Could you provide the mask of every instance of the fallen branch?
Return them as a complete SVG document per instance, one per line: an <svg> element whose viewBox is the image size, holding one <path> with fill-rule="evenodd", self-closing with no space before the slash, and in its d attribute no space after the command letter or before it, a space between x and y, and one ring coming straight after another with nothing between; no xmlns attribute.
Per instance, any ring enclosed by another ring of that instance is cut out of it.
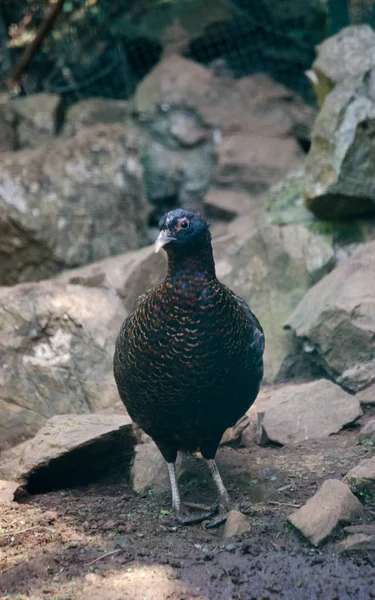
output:
<svg viewBox="0 0 375 600"><path fill-rule="evenodd" d="M301 508L301 505L296 504L292 503L283 502L273 501L268 501L268 504L276 505L281 506L285 506L293 508Z"/></svg>
<svg viewBox="0 0 375 600"><path fill-rule="evenodd" d="M6 82L7 86L10 91L17 91L20 86L20 81L23 75L27 70L33 58L43 44L44 40L49 33L51 31L56 20L63 7L65 0L57 0L56 4L48 12L37 33L30 45L26 47L23 54L11 73Z"/></svg>

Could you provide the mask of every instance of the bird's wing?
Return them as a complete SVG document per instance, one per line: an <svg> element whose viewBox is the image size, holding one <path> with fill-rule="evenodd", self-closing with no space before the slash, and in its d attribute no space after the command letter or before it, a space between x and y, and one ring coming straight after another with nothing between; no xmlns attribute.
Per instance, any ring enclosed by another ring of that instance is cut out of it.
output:
<svg viewBox="0 0 375 600"><path fill-rule="evenodd" d="M263 355L265 346L265 338L263 329L258 320L251 310L247 303L239 295L233 294L238 304L243 308L246 315L252 326L253 335L250 344L252 350L261 360Z"/></svg>
<svg viewBox="0 0 375 600"><path fill-rule="evenodd" d="M116 369L121 368L122 356L122 348L123 344L127 337L130 328L133 321L134 317L136 311L152 292L154 288L150 288L152 289L147 290L144 294L140 295L134 303L133 308L131 312L124 321L120 330L118 337L116 341L115 360L115 378L116 376Z"/></svg>

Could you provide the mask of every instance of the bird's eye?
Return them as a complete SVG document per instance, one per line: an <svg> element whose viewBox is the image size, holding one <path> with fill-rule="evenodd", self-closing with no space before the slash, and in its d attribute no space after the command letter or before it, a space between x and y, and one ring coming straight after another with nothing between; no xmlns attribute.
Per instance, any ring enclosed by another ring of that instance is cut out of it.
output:
<svg viewBox="0 0 375 600"><path fill-rule="evenodd" d="M180 228L186 230L189 226L189 222L186 220L182 221L181 220L180 227Z"/></svg>

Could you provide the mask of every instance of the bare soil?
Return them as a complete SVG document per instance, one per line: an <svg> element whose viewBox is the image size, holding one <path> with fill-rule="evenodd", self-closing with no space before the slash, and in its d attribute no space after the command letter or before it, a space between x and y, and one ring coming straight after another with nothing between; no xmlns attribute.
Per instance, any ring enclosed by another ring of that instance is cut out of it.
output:
<svg viewBox="0 0 375 600"><path fill-rule="evenodd" d="M226 600L311 599L338 600L375 598L375 552L362 552L345 557L334 554L334 544L346 536L341 526L324 546L315 549L286 522L287 515L313 495L325 478L340 478L363 458L370 457L375 449L357 444L358 428L353 428L320 442L310 442L292 447L221 448L217 456L219 467L233 499L247 508L252 530L240 538L223 541L223 527L208 530L201 525L187 527L177 526L169 517L170 495L157 495L151 492L145 497L136 496L119 472L109 474L106 480L82 487L26 497L21 503L1 504L0 515L0 597L4 600L76 600L90 599L111 600ZM206 466L196 458L188 458L182 493L186 500L207 503L214 502L214 493ZM364 523L375 522L375 501L365 504Z"/></svg>

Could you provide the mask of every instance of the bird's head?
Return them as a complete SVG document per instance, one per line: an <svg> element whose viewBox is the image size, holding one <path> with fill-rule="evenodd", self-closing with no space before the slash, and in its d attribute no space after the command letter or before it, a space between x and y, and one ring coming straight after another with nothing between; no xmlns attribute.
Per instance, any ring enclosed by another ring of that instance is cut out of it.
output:
<svg viewBox="0 0 375 600"><path fill-rule="evenodd" d="M160 232L155 244L155 252L166 246L176 249L186 250L203 247L206 243L210 244L211 237L208 224L200 214L186 211L181 209L177 209L167 213L160 219L159 224Z"/></svg>

